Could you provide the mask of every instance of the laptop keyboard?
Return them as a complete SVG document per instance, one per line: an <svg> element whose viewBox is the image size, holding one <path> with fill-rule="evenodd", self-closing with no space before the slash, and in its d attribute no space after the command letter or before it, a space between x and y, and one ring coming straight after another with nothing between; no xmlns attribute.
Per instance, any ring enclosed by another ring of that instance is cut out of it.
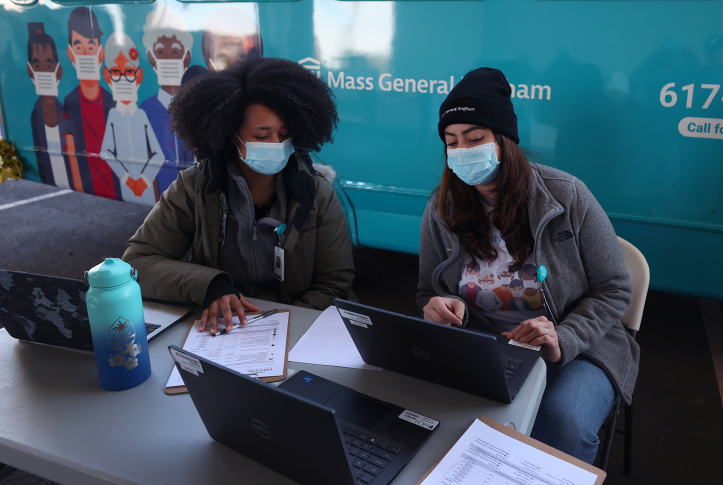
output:
<svg viewBox="0 0 723 485"><path fill-rule="evenodd" d="M149 335L156 330L161 327L161 325L151 324L146 324L146 331L147 335Z"/></svg>
<svg viewBox="0 0 723 485"><path fill-rule="evenodd" d="M519 368L522 363L521 361L513 360L514 359L503 358L502 361L507 382L509 382L515 374Z"/></svg>
<svg viewBox="0 0 723 485"><path fill-rule="evenodd" d="M365 485L373 482L375 478L389 462L400 452L401 448L367 432L360 432L349 427L342 425L347 452L350 456L352 465L352 471L359 485Z"/></svg>

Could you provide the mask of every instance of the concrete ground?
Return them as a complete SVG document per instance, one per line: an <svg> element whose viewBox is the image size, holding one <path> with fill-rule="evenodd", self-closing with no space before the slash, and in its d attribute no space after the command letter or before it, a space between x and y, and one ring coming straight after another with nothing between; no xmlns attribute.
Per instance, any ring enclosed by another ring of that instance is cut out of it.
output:
<svg viewBox="0 0 723 485"><path fill-rule="evenodd" d="M635 438L632 476L626 478L622 472L622 436L615 439L606 484L706 484L723 483L723 412L719 379L723 379L723 302L650 291L638 342L641 346L641 367L635 394L634 421ZM81 279L84 271L99 263L106 257L120 257L127 241L148 214L148 208L73 192L61 194L60 189L26 181L9 181L0 187L0 268ZM416 315L415 295L418 266L418 256L358 247L354 252L357 271L354 288L361 302L405 314ZM0 481L0 485L50 485L54 483L21 471L17 471ZM25 204L34 197L51 196ZM716 371L714 357L719 363L719 375Z"/></svg>

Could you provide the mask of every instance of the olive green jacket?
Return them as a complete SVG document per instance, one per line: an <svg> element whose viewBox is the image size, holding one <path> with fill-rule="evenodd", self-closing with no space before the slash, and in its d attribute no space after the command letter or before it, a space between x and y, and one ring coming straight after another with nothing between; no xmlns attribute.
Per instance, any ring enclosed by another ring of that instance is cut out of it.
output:
<svg viewBox="0 0 723 485"><path fill-rule="evenodd" d="M169 301L203 304L207 289L212 280L220 273L233 285L231 275L219 269L221 226L220 200L227 183L225 164L205 159L182 172L161 197L134 236L130 238L122 259L132 265L139 273L139 281L144 297ZM280 176L284 177L288 201L286 222L287 226L282 242L285 253L285 280L280 283L280 302L322 310L333 304L333 298L354 299L352 284L355 273L349 233L341 205L331 184L313 168L308 155L295 153ZM190 262L181 261L190 247L192 251Z"/></svg>

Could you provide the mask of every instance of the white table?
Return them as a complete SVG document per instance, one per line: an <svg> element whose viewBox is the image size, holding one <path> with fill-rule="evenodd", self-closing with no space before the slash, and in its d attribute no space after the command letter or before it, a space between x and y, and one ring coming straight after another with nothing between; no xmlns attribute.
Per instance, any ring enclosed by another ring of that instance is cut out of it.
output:
<svg viewBox="0 0 723 485"><path fill-rule="evenodd" d="M211 440L188 394L168 397L163 391L173 365L167 345L181 345L194 317L188 317L150 343L152 375L144 384L126 391L108 392L100 388L93 356L20 342L10 337L4 328L0 330L0 462L63 484L74 485L117 483L122 484L289 484L294 482ZM387 371L369 371L289 362L289 367L298 370L304 369L374 397L439 420L441 424L436 433L394 480L393 484L413 484L443 456L475 418L484 415L503 423L512 423L517 430L530 434L545 385L545 365L540 359L513 403L505 405L441 386ZM290 346L294 346L321 312L252 299L261 309L286 308L291 309ZM231 413L234 403L225 403Z"/></svg>

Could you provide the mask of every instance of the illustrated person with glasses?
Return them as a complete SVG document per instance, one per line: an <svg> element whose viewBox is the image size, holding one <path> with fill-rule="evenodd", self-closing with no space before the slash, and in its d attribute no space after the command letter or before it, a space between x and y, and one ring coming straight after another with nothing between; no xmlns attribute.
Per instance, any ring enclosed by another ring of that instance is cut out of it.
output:
<svg viewBox="0 0 723 485"><path fill-rule="evenodd" d="M143 72L139 65L139 54L133 42L124 32L115 31L109 38L105 46L106 58L106 66L102 74L111 88L116 105L109 113L101 151L102 158L106 161L120 181L122 200L149 206L155 205L156 199L153 188L153 182L164 161L164 156L146 113L136 105L138 88L143 78Z"/></svg>
<svg viewBox="0 0 723 485"><path fill-rule="evenodd" d="M478 281L480 288L480 292L478 293L476 302L477 306L485 311L493 313L501 308L503 304L493 289L499 286L498 280L495 279L494 271L490 268L486 268L480 272Z"/></svg>
<svg viewBox="0 0 723 485"><path fill-rule="evenodd" d="M104 59L105 53L101 43L102 32L96 15L87 7L78 7L71 12L68 22L68 41L67 54L75 69L80 84L64 98L64 107L63 120L67 122L66 139L68 156L74 190L80 191L117 200L120 191L119 182L108 165L100 156L108 114L114 104L111 94L100 85L100 67Z"/></svg>
<svg viewBox="0 0 723 485"><path fill-rule="evenodd" d="M510 84L501 70L481 68L466 73L439 108L438 134L444 145L445 164L440 184L428 203L421 223L417 305L426 320L495 334L503 338L540 347L540 354L547 364L547 382L531 437L591 464L594 460L599 446L598 430L618 399L630 405L639 367L639 347L620 321L631 299L631 282L616 234L604 210L582 181L557 169L529 161L521 147ZM504 279L517 275L509 284L512 295L507 312L491 296L496 283L493 270L482 270L477 304L487 311L481 312L467 303L457 284L468 260L477 260L481 267L498 268L505 265ZM541 285L537 280L538 269L544 265L549 271ZM541 288L550 307L539 301ZM558 234L570 234L562 240Z"/></svg>

